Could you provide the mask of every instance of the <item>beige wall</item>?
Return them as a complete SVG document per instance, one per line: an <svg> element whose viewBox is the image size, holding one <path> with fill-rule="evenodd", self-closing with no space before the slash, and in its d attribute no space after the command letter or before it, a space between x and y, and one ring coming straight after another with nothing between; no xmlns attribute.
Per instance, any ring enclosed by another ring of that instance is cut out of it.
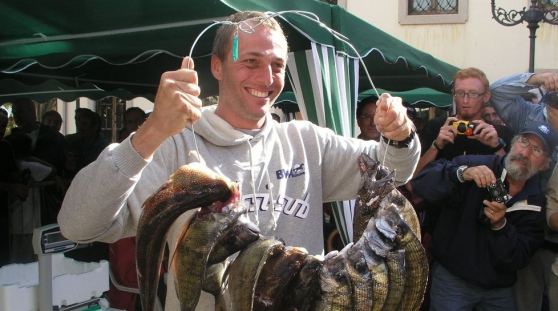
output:
<svg viewBox="0 0 558 311"><path fill-rule="evenodd" d="M400 25L399 20L399 7L398 0L385 1L377 0L346 0L346 9L351 13L370 23L393 36L439 59L461 68L470 67L477 67L485 72L491 82L504 76L520 72L527 72L529 63L529 31L526 23L509 27L503 26L492 19L490 0L468 0L468 20L463 24ZM536 33L535 66L535 71L558 71L558 25L552 25L541 23ZM526 0L496 0L497 6L508 9L521 9L531 2Z"/></svg>

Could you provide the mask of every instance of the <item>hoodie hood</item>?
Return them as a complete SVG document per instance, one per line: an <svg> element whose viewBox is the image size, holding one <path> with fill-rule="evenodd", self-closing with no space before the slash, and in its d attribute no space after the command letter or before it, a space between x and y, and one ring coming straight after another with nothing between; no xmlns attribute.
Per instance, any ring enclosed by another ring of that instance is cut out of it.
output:
<svg viewBox="0 0 558 311"><path fill-rule="evenodd" d="M266 120L261 130L254 136L252 136L234 128L228 123L220 117L215 114L216 105L202 107L202 116L193 126L193 131L212 144L219 146L234 146L243 144L249 141L256 141L261 139L271 131L273 119L268 112L265 117ZM187 125L188 129L192 130L192 125Z"/></svg>

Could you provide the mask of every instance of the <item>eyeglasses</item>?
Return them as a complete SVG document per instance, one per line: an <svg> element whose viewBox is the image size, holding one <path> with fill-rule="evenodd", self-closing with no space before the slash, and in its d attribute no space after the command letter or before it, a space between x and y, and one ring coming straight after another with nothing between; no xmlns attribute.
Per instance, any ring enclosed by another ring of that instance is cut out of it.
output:
<svg viewBox="0 0 558 311"><path fill-rule="evenodd" d="M365 120L369 121L374 119L374 115L361 115L360 118Z"/></svg>
<svg viewBox="0 0 558 311"><path fill-rule="evenodd" d="M462 98L466 96L471 99L475 99L487 93L486 92L482 93L479 93L475 91L466 92L462 91L456 91L452 93L454 97Z"/></svg>
<svg viewBox="0 0 558 311"><path fill-rule="evenodd" d="M531 153L536 157L542 157L546 152L539 147L532 144L530 142L526 137L522 136L520 136L517 141L517 144L522 148L529 148L527 147L531 146Z"/></svg>

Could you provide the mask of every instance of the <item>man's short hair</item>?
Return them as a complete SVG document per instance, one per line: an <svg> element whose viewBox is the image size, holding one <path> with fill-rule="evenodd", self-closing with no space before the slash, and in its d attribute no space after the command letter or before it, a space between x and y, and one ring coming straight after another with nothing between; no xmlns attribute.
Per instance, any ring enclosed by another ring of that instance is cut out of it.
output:
<svg viewBox="0 0 558 311"><path fill-rule="evenodd" d="M489 91L489 81L484 72L479 69L472 67L469 68L461 69L454 74L453 81L453 88L454 90L456 80L460 80L470 78L476 78L480 80L483 85L485 91Z"/></svg>
<svg viewBox="0 0 558 311"><path fill-rule="evenodd" d="M357 103L356 116L358 118L362 115L362 111L365 109L363 108L369 104L374 104L377 102L378 98L376 95L372 95L363 99Z"/></svg>
<svg viewBox="0 0 558 311"><path fill-rule="evenodd" d="M225 23L218 28L213 44L213 48L212 55L214 55L222 61L226 59L228 53L232 48L232 34L237 28L237 23L244 21L250 20L256 23L261 23L262 26L278 31L284 34L280 24L279 24L275 18L269 16L262 12L254 11L241 11L230 16L227 20L233 24ZM284 42L287 42L286 37Z"/></svg>

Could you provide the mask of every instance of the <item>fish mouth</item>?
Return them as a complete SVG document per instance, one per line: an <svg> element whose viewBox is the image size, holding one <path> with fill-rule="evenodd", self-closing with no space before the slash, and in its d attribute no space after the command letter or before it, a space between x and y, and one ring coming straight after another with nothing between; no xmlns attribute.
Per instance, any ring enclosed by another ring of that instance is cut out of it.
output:
<svg viewBox="0 0 558 311"><path fill-rule="evenodd" d="M263 91L252 88L246 88L246 91L251 95L258 98L268 98L274 92L270 91Z"/></svg>

